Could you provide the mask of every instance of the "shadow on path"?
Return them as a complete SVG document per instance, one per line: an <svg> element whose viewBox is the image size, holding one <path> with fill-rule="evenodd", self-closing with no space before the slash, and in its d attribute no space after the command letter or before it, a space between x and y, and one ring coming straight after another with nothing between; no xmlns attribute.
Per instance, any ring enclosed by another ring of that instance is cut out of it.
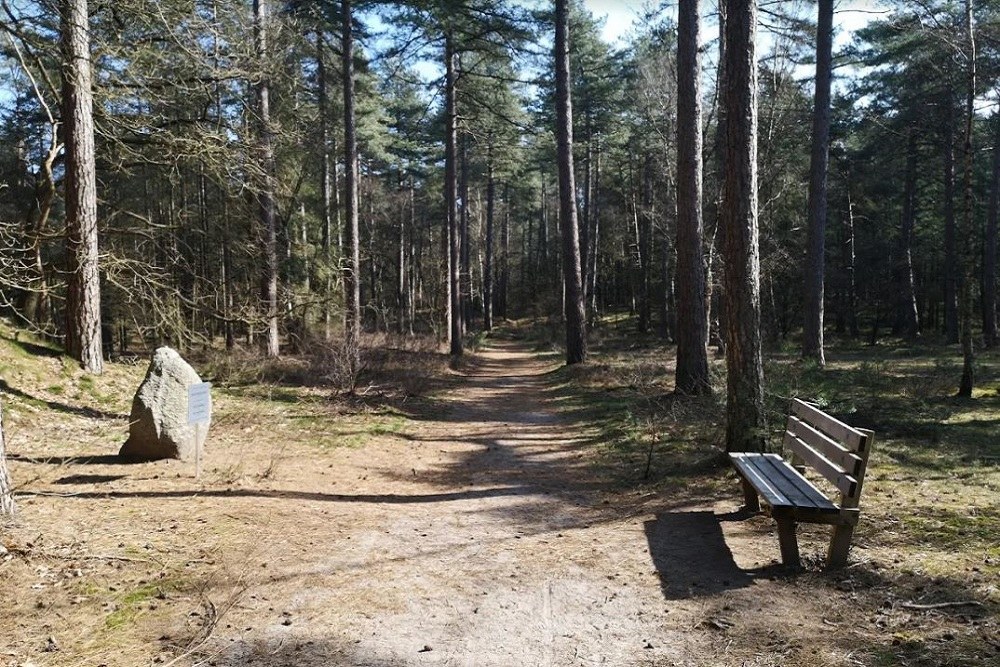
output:
<svg viewBox="0 0 1000 667"><path fill-rule="evenodd" d="M656 519L645 521L644 529L653 563L659 575L661 588L666 599L683 599L714 595L724 591L750 586L754 578L751 573L738 567L725 541L719 517L711 511L681 511L658 514Z"/></svg>
<svg viewBox="0 0 1000 667"><path fill-rule="evenodd" d="M67 493L65 497L69 499L112 499L131 498L192 499L201 497L216 498L264 498L286 500L298 500L352 503L387 504L412 504L457 501L506 496L523 496L535 494L536 490L528 487L500 487L496 488L452 492L423 494L333 494L286 490L248 489L149 491L118 491ZM29 491L21 494L27 496L40 494ZM43 495L64 495L47 493Z"/></svg>

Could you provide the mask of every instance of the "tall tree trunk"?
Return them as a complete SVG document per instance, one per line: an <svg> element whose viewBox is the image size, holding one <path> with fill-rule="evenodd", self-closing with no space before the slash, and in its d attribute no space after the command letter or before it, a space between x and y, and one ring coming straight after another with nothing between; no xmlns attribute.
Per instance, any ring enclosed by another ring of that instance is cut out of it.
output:
<svg viewBox="0 0 1000 667"><path fill-rule="evenodd" d="M527 294L527 288L529 273L533 285L537 278L537 274L534 269L534 242L533 238L534 232L534 216L526 215L527 230L521 236L521 252L522 260L520 264L521 269L520 273L519 290L522 296ZM544 180L542 185L544 189Z"/></svg>
<svg viewBox="0 0 1000 667"><path fill-rule="evenodd" d="M997 275L998 233L998 216L1000 216L1000 114L994 114L993 120L994 139L990 197L984 242L983 279L983 323L984 341L986 348L991 349L997 346L998 323L997 318Z"/></svg>
<svg viewBox="0 0 1000 667"><path fill-rule="evenodd" d="M262 280L262 299L267 327L266 344L266 355L276 358L279 354L279 332L278 285L279 273L277 217L275 207L275 189L276 173L273 143L273 130L270 117L270 89L269 76L263 71L256 87L258 122L258 157L262 174L257 194L258 212L264 239L264 262ZM269 8L268 0L254 0L254 30L257 54L262 68L267 69Z"/></svg>
<svg viewBox="0 0 1000 667"><path fill-rule="evenodd" d="M825 264L825 234L827 218L827 185L830 121L830 94L832 74L832 44L834 0L819 0L817 32L815 89L810 170L808 239L806 253L803 346L802 352L803 358L814 360L821 366L825 365L824 340L824 286Z"/></svg>
<svg viewBox="0 0 1000 667"><path fill-rule="evenodd" d="M600 211L601 195L600 186L601 164L601 148L599 135L596 141L596 162L594 170L594 180L591 204L590 218L589 249L587 258L590 266L587 272L588 289L586 293L589 299L590 310L589 314L592 323L597 314L597 303L598 251L600 236Z"/></svg>
<svg viewBox="0 0 1000 667"><path fill-rule="evenodd" d="M446 76L445 81L446 109L445 176L445 202L447 211L448 247L449 324L450 354L460 357L463 353L463 317L461 293L461 237L459 231L459 215L457 205L457 124L456 57L452 34L447 34L445 45Z"/></svg>
<svg viewBox="0 0 1000 667"><path fill-rule="evenodd" d="M854 338L858 338L859 332L857 309L857 298L855 268L856 255L855 250L855 235L853 202L850 191L850 187L848 184L847 199L847 213L845 221L845 239L843 248L846 277L846 318L848 322L850 335Z"/></svg>
<svg viewBox="0 0 1000 667"><path fill-rule="evenodd" d="M944 310L946 342L951 345L959 342L958 290L958 270L956 241L955 192L955 157L954 153L955 113L955 101L950 88L945 98L944 147L944 247L945 251L944 282Z"/></svg>
<svg viewBox="0 0 1000 667"><path fill-rule="evenodd" d="M68 264L66 318L66 350L87 372L99 374L103 369L97 215L96 173L88 6L86 0L63 0L61 7L61 36L63 55L63 125L65 152L65 197Z"/></svg>
<svg viewBox="0 0 1000 667"><path fill-rule="evenodd" d="M548 242L548 200L547 183L543 176L541 192L538 246L538 251L537 260L541 266L543 277L547 285L551 277L548 264L549 255Z"/></svg>
<svg viewBox="0 0 1000 667"><path fill-rule="evenodd" d="M715 144L715 161L718 187L715 204L715 222L711 237L712 251L708 257L712 260L717 240L721 252L720 230L723 223L723 202L722 193L724 181L726 153L726 107L724 99L720 99L717 105L718 118L714 140ZM710 270L712 284L705 285L711 292L711 301L717 305L708 307L717 332L716 356L725 355L727 333L724 293L724 274L721 281L716 278L716 272ZM719 52L716 87L718 96L722 98L726 89L726 44L727 8L725 3L720 0L717 4L718 8L718 45Z"/></svg>
<svg viewBox="0 0 1000 667"><path fill-rule="evenodd" d="M223 219L222 246L222 290L225 348L230 351L235 348L235 323L233 319L233 313L235 309L235 277L233 273L233 264L231 248L231 236L228 203L224 193L222 193Z"/></svg>
<svg viewBox="0 0 1000 667"><path fill-rule="evenodd" d="M415 185L415 177L411 174L409 178L408 191L409 211L408 248L409 261L407 276L407 332L410 336L414 336L414 323L416 310L418 278L420 274L420 253L421 249L420 234L417 225Z"/></svg>
<svg viewBox="0 0 1000 667"><path fill-rule="evenodd" d="M677 144L678 148L677 185L677 266L676 273L678 322L675 390L688 395L711 392L707 355L708 327L706 312L706 278L703 258L701 101L698 81L700 76L699 47L700 27L699 0L680 0L678 8L678 35ZM668 273L665 269L665 303L669 291L666 281Z"/></svg>
<svg viewBox="0 0 1000 667"><path fill-rule="evenodd" d="M468 152L468 143L469 137L467 133L463 133L460 141L461 149L459 188L461 204L460 213L460 241L462 324L462 331L464 335L471 320L473 286L472 281L470 235L470 226L471 204L469 191L470 171Z"/></svg>
<svg viewBox="0 0 1000 667"><path fill-rule="evenodd" d="M584 175L582 220L580 220L580 235L582 282L584 290L584 303L587 304L588 294L589 278L588 274L589 270L590 238L593 192L593 133L592 116L588 108L585 125L586 137Z"/></svg>
<svg viewBox="0 0 1000 667"><path fill-rule="evenodd" d="M319 128L320 132L320 159L321 175L320 179L321 197L321 248L326 277L323 286L323 300L322 316L324 327L324 339L329 340L331 336L332 315L331 311L332 287L332 242L333 230L332 207L332 188L329 131L329 107L324 50L325 46L322 31L316 30L316 48Z"/></svg>
<svg viewBox="0 0 1000 667"><path fill-rule="evenodd" d="M968 82L965 110L965 129L963 150L964 166L963 224L964 251L963 264L964 268L961 288L961 344L963 355L963 369L958 393L958 397L971 398L975 380L973 332L973 278L975 225L973 207L973 176L974 156L972 150L973 127L975 111L974 104L976 81L976 45L973 18L973 0L965 0L965 7L967 34L967 44Z"/></svg>
<svg viewBox="0 0 1000 667"><path fill-rule="evenodd" d="M62 147L58 134L58 123L53 119L50 123L49 147L45 157L41 162L30 208L26 215L25 236L30 244L29 253L32 287L25 293L22 307L25 317L45 331L51 332L52 317L46 266L42 250L44 238L56 193L56 187L53 172L53 167Z"/></svg>
<svg viewBox="0 0 1000 667"><path fill-rule="evenodd" d="M3 426L2 403L0 403L0 516L13 515L16 509L13 494L12 484L7 466L6 459L5 442Z"/></svg>
<svg viewBox="0 0 1000 667"><path fill-rule="evenodd" d="M900 335L907 341L915 341L919 334L919 327L912 260L912 239L916 216L917 162L917 140L915 131L910 131L908 139L904 191L904 199L894 268L896 291L896 321L893 333Z"/></svg>
<svg viewBox="0 0 1000 667"><path fill-rule="evenodd" d="M360 330L361 326L359 198L358 190L359 174L355 110L355 89L353 23L351 0L341 0L342 18L342 50L344 130L345 193L345 212L344 241L346 252L343 270L345 301L345 347L352 379L356 377L360 363Z"/></svg>
<svg viewBox="0 0 1000 667"><path fill-rule="evenodd" d="M510 201L510 185L508 181L504 185L504 210L501 233L501 261L498 302L498 316L504 319L508 318L508 299L510 275L510 212L511 208Z"/></svg>
<svg viewBox="0 0 1000 667"><path fill-rule="evenodd" d="M645 333L649 330L651 321L651 309L652 301L651 294L652 238L653 219L655 218L655 205L653 195L653 157L648 155L642 169L642 212L637 218L637 230L639 281L638 331Z"/></svg>
<svg viewBox="0 0 1000 667"><path fill-rule="evenodd" d="M563 253L563 276L565 285L566 365L585 362L587 354L586 326L582 284L581 262L573 164L572 107L570 87L569 40L569 0L556 0L555 25L556 123L561 226Z"/></svg>
<svg viewBox="0 0 1000 667"><path fill-rule="evenodd" d="M725 0L726 25L724 114L726 118L725 167L722 197L722 214L724 270L724 295L726 316L727 406L726 451L761 451L764 447L765 421L763 399L763 371L760 328L761 324L757 200L757 100L756 41L757 9L756 0Z"/></svg>
<svg viewBox="0 0 1000 667"><path fill-rule="evenodd" d="M408 212L410 208L407 200L402 197L406 183L401 174L398 191L400 197L398 235L398 244L396 284L396 320L399 334L405 333L406 327L407 299L407 242Z"/></svg>
<svg viewBox="0 0 1000 667"><path fill-rule="evenodd" d="M495 204L495 184L492 157L492 144L487 147L487 192L486 215L485 244L485 259L483 271L483 293L484 331L490 331L493 326L493 258L494 252L493 248Z"/></svg>

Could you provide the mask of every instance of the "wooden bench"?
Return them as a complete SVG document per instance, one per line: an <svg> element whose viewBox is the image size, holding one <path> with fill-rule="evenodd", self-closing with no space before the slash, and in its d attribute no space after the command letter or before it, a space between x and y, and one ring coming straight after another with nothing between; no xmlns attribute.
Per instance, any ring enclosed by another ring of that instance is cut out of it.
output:
<svg viewBox="0 0 1000 667"><path fill-rule="evenodd" d="M859 517L859 504L868 458L874 435L872 431L852 428L804 401L793 399L783 441L785 452L790 455L790 463L777 454L761 453L730 453L730 458L741 479L747 510L760 512L760 498L764 501L770 514L777 522L782 562L786 565L798 566L800 562L795 525L800 522L830 524L833 529L827 560L829 567L839 567L846 563L852 535ZM833 495L839 494L839 502L835 503L827 495L804 476L807 466L820 475L830 484Z"/></svg>

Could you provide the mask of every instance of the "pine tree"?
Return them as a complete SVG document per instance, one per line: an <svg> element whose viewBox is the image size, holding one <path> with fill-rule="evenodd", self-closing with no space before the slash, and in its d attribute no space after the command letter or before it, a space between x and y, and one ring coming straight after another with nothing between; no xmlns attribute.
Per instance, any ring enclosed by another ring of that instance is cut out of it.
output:
<svg viewBox="0 0 1000 667"><path fill-rule="evenodd" d="M61 33L63 56L63 132L65 148L65 201L68 256L66 345L67 353L79 362L87 372L100 374L103 370L103 359L98 244L96 175L89 20L87 0L61 0Z"/></svg>
<svg viewBox="0 0 1000 667"><path fill-rule="evenodd" d="M559 181L560 219L562 239L564 287L565 291L566 363L570 365L586 361L587 354L586 323L582 282L580 247L573 159L573 116L570 86L569 31L569 19L568 0L556 0L555 25L556 130Z"/></svg>
<svg viewBox="0 0 1000 667"><path fill-rule="evenodd" d="M763 370L760 329L760 269L758 239L757 194L757 76L756 43L757 9L756 0L725 0L726 29L725 66L726 89L723 98L726 119L725 166L722 200L722 217L724 269L724 295L726 312L727 410L726 451L761 451L764 447Z"/></svg>
<svg viewBox="0 0 1000 667"><path fill-rule="evenodd" d="M677 355L675 385L677 392L688 394L711 392L707 355L708 333L705 274L702 241L702 139L700 94L698 82L700 73L699 54L700 17L698 0L681 0L679 5L678 48L677 142L678 146L677 187L678 220L677 225Z"/></svg>

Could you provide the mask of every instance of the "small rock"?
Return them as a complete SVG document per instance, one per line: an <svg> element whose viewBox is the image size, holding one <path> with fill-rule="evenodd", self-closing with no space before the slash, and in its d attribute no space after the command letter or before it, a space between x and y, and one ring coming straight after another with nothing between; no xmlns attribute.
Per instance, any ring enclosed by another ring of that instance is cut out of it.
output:
<svg viewBox="0 0 1000 667"><path fill-rule="evenodd" d="M431 646L427 645L424 645L423 648L417 651L421 653L425 652L429 652L433 650Z"/></svg>

